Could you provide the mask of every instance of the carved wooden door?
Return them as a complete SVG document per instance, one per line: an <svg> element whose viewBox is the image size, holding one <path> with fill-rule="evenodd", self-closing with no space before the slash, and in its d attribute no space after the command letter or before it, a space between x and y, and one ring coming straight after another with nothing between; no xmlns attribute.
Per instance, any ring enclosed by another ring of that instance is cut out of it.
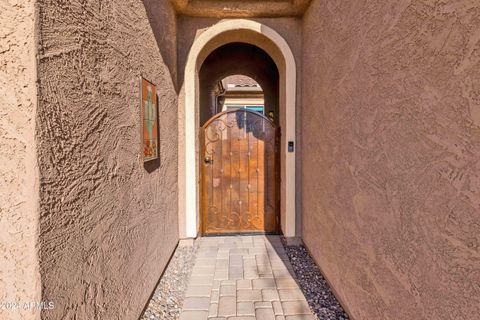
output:
<svg viewBox="0 0 480 320"><path fill-rule="evenodd" d="M202 226L203 234L256 233L274 233L278 231L278 185L277 181L278 137L276 127L269 119L258 113L242 109L219 113L212 118L202 127L201 134L202 149L201 154L202 189Z"/></svg>

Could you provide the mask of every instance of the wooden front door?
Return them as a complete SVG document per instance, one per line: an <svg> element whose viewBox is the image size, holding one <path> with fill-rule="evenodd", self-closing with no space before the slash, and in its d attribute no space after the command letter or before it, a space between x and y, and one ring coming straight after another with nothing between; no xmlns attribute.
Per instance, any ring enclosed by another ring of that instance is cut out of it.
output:
<svg viewBox="0 0 480 320"><path fill-rule="evenodd" d="M244 110L236 110L219 113L212 118L202 127L200 138L202 146L201 154L202 194L202 230L204 235L236 233L274 233L278 231L279 193L277 180L278 162L278 135L275 125L267 118L260 113Z"/></svg>

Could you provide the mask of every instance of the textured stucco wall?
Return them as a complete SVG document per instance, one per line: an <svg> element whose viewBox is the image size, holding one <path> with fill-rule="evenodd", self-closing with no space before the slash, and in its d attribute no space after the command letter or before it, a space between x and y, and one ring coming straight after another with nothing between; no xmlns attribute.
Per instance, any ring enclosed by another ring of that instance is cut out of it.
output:
<svg viewBox="0 0 480 320"><path fill-rule="evenodd" d="M154 31L159 30L162 21L157 21L153 29L149 21L150 8L140 0L116 1L81 1L39 0L41 42L39 68L40 82L39 86L38 131L40 179L40 264L42 280L43 298L55 302L57 308L42 313L43 319L137 319L151 294L178 240L177 191L177 97L170 73L162 57ZM160 160L144 165L141 157L139 91L140 74L156 84L159 98L160 140ZM164 34L166 43L174 42L174 34ZM166 25L175 19L171 18L163 20Z"/></svg>
<svg viewBox="0 0 480 320"><path fill-rule="evenodd" d="M315 0L305 16L303 39L303 170L303 239L354 319L477 319L480 312L480 22L480 3L475 0L415 1L393 1Z"/></svg>
<svg viewBox="0 0 480 320"><path fill-rule="evenodd" d="M0 319L23 320L38 319L40 314L37 309L28 307L27 303L40 301L40 281L36 243L38 228L38 169L35 156L36 148L34 136L35 126L35 114L37 106L36 95L36 67L35 12L33 0L17 1L8 0L0 2ZM20 309L10 303L20 303Z"/></svg>

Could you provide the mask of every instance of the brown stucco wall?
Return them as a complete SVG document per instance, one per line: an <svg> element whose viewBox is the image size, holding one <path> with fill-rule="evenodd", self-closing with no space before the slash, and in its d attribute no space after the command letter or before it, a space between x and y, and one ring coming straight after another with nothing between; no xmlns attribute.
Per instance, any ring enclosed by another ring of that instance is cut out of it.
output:
<svg viewBox="0 0 480 320"><path fill-rule="evenodd" d="M302 185L303 238L339 297L354 319L477 319L480 312L480 93L480 4L473 0L417 1L361 1L315 0L305 16L303 35L303 129Z"/></svg>
<svg viewBox="0 0 480 320"><path fill-rule="evenodd" d="M27 303L40 302L40 278L38 264L38 253L36 248L38 228L38 168L36 160L36 145L34 137L35 125L35 114L37 106L36 93L36 61L35 12L33 0L26 0L19 3L12 1L1 1L0 6L0 319L21 320L39 319L40 311Z"/></svg>
<svg viewBox="0 0 480 320"><path fill-rule="evenodd" d="M40 267L42 280L43 298L56 302L55 310L42 312L43 319L137 319L151 294L178 240L177 191L177 97L171 76L157 44L174 42L174 34L164 34L162 40L153 33L161 28L162 21L157 21L153 29L148 20L151 8L139 0L117 1L75 1L39 0L41 45L39 68L38 157L41 178L40 193ZM144 165L141 156L140 132L139 83L141 74L156 84L159 102L160 136L160 160ZM164 20L166 31L175 19L171 17Z"/></svg>

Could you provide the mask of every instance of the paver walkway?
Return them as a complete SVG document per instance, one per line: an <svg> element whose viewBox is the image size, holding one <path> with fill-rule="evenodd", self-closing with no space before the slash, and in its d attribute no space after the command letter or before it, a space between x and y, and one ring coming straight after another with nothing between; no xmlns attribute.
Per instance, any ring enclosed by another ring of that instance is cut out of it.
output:
<svg viewBox="0 0 480 320"><path fill-rule="evenodd" d="M199 245L197 257L186 293L180 320L298 320L314 320L313 316L302 292L296 283L293 271L279 236L228 236L226 237L210 237L198 239Z"/></svg>

